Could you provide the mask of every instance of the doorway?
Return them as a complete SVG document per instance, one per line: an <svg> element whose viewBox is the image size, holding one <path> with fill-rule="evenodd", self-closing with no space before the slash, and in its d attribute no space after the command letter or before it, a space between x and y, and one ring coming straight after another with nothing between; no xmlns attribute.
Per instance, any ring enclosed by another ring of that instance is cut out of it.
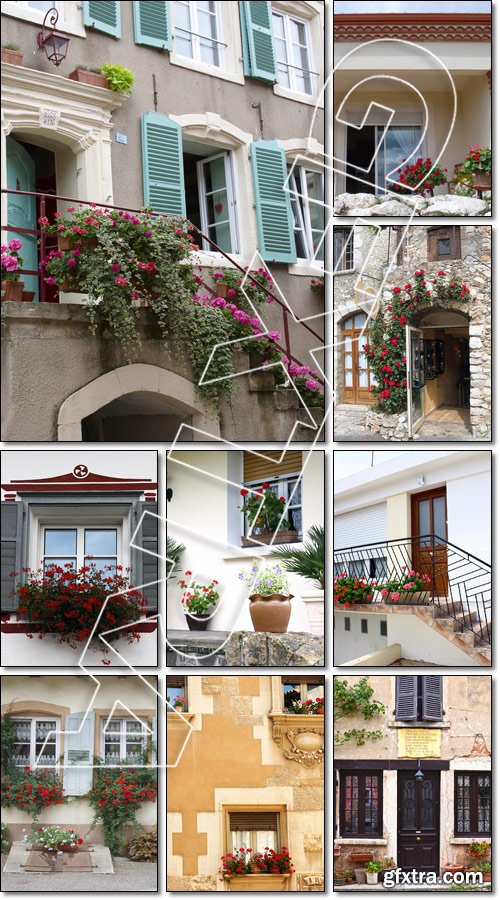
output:
<svg viewBox="0 0 500 900"><path fill-rule="evenodd" d="M416 778L413 770L398 772L398 840L397 863L402 870L414 869L423 872L439 872L439 832L440 810L440 771L426 771L422 765L424 778L420 780Z"/></svg>
<svg viewBox="0 0 500 900"><path fill-rule="evenodd" d="M447 519L446 487L436 489L412 495L411 502L412 544L412 565L414 570L431 578L430 588L436 597L446 597L448 592Z"/></svg>
<svg viewBox="0 0 500 900"><path fill-rule="evenodd" d="M367 315L363 313L357 313L344 321L342 325L342 356L343 398L345 403L354 404L373 404L377 398L372 394L370 389L375 386L375 381L364 346L369 340L369 336L367 324Z"/></svg>
<svg viewBox="0 0 500 900"><path fill-rule="evenodd" d="M165 399L145 392L135 392L115 399L82 420L82 440L98 442L133 441L171 441L175 439L182 425L191 425L192 419L189 415L183 415ZM188 428L183 430L182 441L192 441L192 431Z"/></svg>
<svg viewBox="0 0 500 900"><path fill-rule="evenodd" d="M393 183L398 180L397 169L403 166L403 161L410 157L422 138L422 127L418 125L392 125L388 127L384 125L368 125L358 128L350 126L347 130L347 143L346 158L349 170L352 174L346 176L346 193L370 192L370 184L376 184L375 194L383 194L393 189ZM386 180L390 174L392 181ZM366 171L371 164L370 170Z"/></svg>

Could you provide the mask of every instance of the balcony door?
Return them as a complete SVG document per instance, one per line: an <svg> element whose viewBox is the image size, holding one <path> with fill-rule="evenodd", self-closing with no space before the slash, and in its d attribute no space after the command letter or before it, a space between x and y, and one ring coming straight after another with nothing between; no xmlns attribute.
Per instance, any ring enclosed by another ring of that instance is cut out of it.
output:
<svg viewBox="0 0 500 900"><path fill-rule="evenodd" d="M387 177L391 172L393 181L398 179L397 168L404 166L404 160L409 158L422 138L422 126L413 124L403 125L390 125L386 131L385 126L369 124L359 128L350 126L347 130L347 162L350 175L346 176L346 192L351 193L370 192L370 186L362 182L366 181L377 186L374 193L383 194L393 189L393 184L387 181ZM352 169L353 165L360 168Z"/></svg>
<svg viewBox="0 0 500 900"><path fill-rule="evenodd" d="M7 177L7 189L30 192L35 190L35 164L33 158L21 144L9 135L6 139ZM37 228L36 219L36 198L32 196L8 194L8 211L7 220L9 225L18 228L34 230ZM35 234L20 233L16 231L8 231L7 236L7 243L14 238L22 241L22 247L19 252L24 261L22 268L26 270L38 271L38 263L37 242ZM34 275L27 275L21 274L21 279L24 283L24 290L35 292L35 299L38 299L38 277Z"/></svg>
<svg viewBox="0 0 500 900"><path fill-rule="evenodd" d="M431 583L435 596L447 597L448 587L447 518L446 487L436 489L412 495L412 531L413 545L412 564L414 569L422 574L427 574L431 579Z"/></svg>

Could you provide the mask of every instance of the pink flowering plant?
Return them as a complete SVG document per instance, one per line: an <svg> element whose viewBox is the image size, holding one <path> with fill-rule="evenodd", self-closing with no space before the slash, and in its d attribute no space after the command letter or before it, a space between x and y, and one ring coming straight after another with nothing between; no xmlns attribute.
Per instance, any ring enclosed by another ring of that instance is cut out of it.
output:
<svg viewBox="0 0 500 900"><path fill-rule="evenodd" d="M20 271L25 260L18 254L22 247L22 242L18 239L12 239L7 245L1 244L1 281L19 281L21 276Z"/></svg>
<svg viewBox="0 0 500 900"><path fill-rule="evenodd" d="M325 281L324 276L318 276L314 278L311 278L310 282L310 286L313 291L323 296L325 288Z"/></svg>
<svg viewBox="0 0 500 900"><path fill-rule="evenodd" d="M432 169L433 164L429 156L425 160L420 156L414 165L407 164L405 168L400 168L396 171L400 174L399 182L392 185L395 192L407 194L432 195L434 187L447 183L447 169L441 169L438 165ZM415 188L415 190L410 190L410 188Z"/></svg>
<svg viewBox="0 0 500 900"><path fill-rule="evenodd" d="M401 576L389 580L379 587L380 594L384 600L398 601L404 593L415 594L428 591L431 583L431 579L427 574L418 572L403 565Z"/></svg>

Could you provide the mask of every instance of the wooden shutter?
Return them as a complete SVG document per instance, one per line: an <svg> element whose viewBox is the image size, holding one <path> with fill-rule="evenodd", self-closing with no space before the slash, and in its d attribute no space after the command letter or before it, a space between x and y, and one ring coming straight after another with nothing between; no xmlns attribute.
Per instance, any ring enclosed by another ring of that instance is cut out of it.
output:
<svg viewBox="0 0 500 900"><path fill-rule="evenodd" d="M141 592L148 599L149 612L157 611L158 585L154 583L158 578L158 533L157 504L149 502L140 502L138 509L139 521L142 517L142 522L134 542L139 548L140 560L137 584L149 584L149 586L141 588Z"/></svg>
<svg viewBox="0 0 500 900"><path fill-rule="evenodd" d="M277 461L274 463L267 460L250 452L244 451L244 483L259 480L264 481L275 477L279 475L287 475L291 473L300 473L302 469L302 451L286 451L284 455L279 451L273 451L263 450L262 452L265 456ZM282 462L277 462L283 457Z"/></svg>
<svg viewBox="0 0 500 900"><path fill-rule="evenodd" d="M87 793L92 786L94 742L94 712L79 712L70 714L65 717L64 775L63 782L64 795L79 796Z"/></svg>
<svg viewBox="0 0 500 900"><path fill-rule="evenodd" d="M141 116L144 199L145 206L151 206L155 212L167 215L186 216L182 146L182 135L180 126L168 117L150 110Z"/></svg>
<svg viewBox="0 0 500 900"><path fill-rule="evenodd" d="M407 721L412 721L417 719L418 682L417 681L418 676L414 675L405 675L401 676L396 676L396 703L395 716L396 720Z"/></svg>
<svg viewBox="0 0 500 900"><path fill-rule="evenodd" d="M422 676L423 687L422 694L422 718L427 721L438 721L442 720L443 699L442 696L442 676L438 675L433 675L429 676Z"/></svg>
<svg viewBox="0 0 500 900"><path fill-rule="evenodd" d="M2 503L1 526L1 608L6 611L17 609L20 599L13 593L20 581L19 575L21 567L21 541L22 505L20 501L13 502L7 501ZM15 577L11 576L12 571L19 574Z"/></svg>
<svg viewBox="0 0 500 900"><path fill-rule="evenodd" d="M272 27L272 15L271 2L264 0L241 0L240 5L240 16L242 39L244 70L244 75L269 82L277 82L277 74Z"/></svg>
<svg viewBox="0 0 500 900"><path fill-rule="evenodd" d="M121 38L121 19L120 2L108 2L108 0L91 0L88 2L83 1L83 24L87 26L103 32L117 38Z"/></svg>
<svg viewBox="0 0 500 900"><path fill-rule="evenodd" d="M263 811L259 812L243 811L229 812L230 826L230 831L277 831L278 825L278 817L276 812Z"/></svg>
<svg viewBox="0 0 500 900"><path fill-rule="evenodd" d="M187 696L186 676L180 675L167 675L167 687L181 688L185 696Z"/></svg>
<svg viewBox="0 0 500 900"><path fill-rule="evenodd" d="M438 226L429 228L427 236L428 244L428 257L429 261L436 261L441 259L444 261L461 258L461 244L460 227L456 226ZM451 247L451 255L444 255L439 252L439 239L449 239Z"/></svg>
<svg viewBox="0 0 500 900"><path fill-rule="evenodd" d="M267 261L296 263L296 253L289 191L283 188L287 177L285 154L276 141L258 141L250 144L250 152L254 184L255 200L260 252L263 259Z"/></svg>
<svg viewBox="0 0 500 900"><path fill-rule="evenodd" d="M136 44L143 44L165 50L172 50L172 35L169 2L164 2L147 0L147 2L133 2L134 34Z"/></svg>

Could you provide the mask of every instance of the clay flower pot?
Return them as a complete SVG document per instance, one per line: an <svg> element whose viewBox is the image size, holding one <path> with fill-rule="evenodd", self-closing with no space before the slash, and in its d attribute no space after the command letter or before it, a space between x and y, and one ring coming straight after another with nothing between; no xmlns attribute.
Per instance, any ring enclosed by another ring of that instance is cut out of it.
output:
<svg viewBox="0 0 500 900"><path fill-rule="evenodd" d="M478 170L473 173L474 185L475 187L479 187L484 190L491 189L491 172L486 172L482 170Z"/></svg>
<svg viewBox="0 0 500 900"><path fill-rule="evenodd" d="M33 291L23 291L22 300L24 302L33 302L35 294L35 292Z"/></svg>
<svg viewBox="0 0 500 900"><path fill-rule="evenodd" d="M351 861L355 863L365 863L373 860L373 851L353 851L350 856Z"/></svg>
<svg viewBox="0 0 500 900"><path fill-rule="evenodd" d="M464 867L459 865L448 865L443 867L443 872L449 872L453 874L463 871Z"/></svg>
<svg viewBox="0 0 500 900"><path fill-rule="evenodd" d="M22 66L23 62L23 52L6 48L1 48L1 61L5 63Z"/></svg>
<svg viewBox="0 0 500 900"><path fill-rule="evenodd" d="M97 87L108 88L109 86L107 78L101 73L97 73L77 68L68 77L72 80Z"/></svg>
<svg viewBox="0 0 500 900"><path fill-rule="evenodd" d="M5 280L1 282L3 294L2 301L21 302L23 298L24 282L19 280L15 281Z"/></svg>
<svg viewBox="0 0 500 900"><path fill-rule="evenodd" d="M185 612L185 618L186 618L189 630L198 631L205 631L207 628L208 622L212 613L198 613L195 615L191 615Z"/></svg>
<svg viewBox="0 0 500 900"><path fill-rule="evenodd" d="M273 594L265 596L258 594L254 594L250 596L250 613L255 632L286 633L291 613L291 600L293 595L289 595Z"/></svg>
<svg viewBox="0 0 500 900"><path fill-rule="evenodd" d="M58 236L58 249L61 251L67 251L73 249L76 245L75 241L69 238Z"/></svg>

